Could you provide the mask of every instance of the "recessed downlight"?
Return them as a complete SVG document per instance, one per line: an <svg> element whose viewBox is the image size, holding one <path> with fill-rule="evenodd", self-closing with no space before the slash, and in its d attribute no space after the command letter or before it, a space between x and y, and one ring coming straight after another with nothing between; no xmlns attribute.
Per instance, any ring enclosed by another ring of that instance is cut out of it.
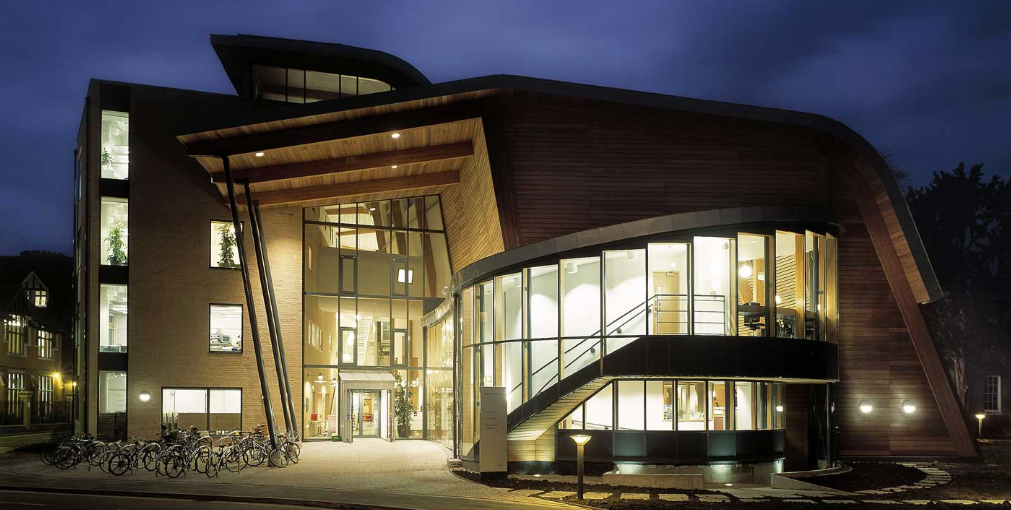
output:
<svg viewBox="0 0 1011 510"><path fill-rule="evenodd" d="M262 157L266 154L263 152L256 152L255 155L257 157Z"/></svg>
<svg viewBox="0 0 1011 510"><path fill-rule="evenodd" d="M396 139L400 138L400 133L396 132L395 132L391 134L391 138Z"/></svg>
<svg viewBox="0 0 1011 510"><path fill-rule="evenodd" d="M394 169L398 168L398 165L392 165L391 168Z"/></svg>

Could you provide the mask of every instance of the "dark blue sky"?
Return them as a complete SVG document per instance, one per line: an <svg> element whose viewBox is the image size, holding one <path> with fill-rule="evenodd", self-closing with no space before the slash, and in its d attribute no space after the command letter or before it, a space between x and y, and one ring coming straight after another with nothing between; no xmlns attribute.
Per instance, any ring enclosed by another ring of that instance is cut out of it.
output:
<svg viewBox="0 0 1011 510"><path fill-rule="evenodd" d="M27 249L48 249L70 253L72 241L72 153L89 77L227 93L234 92L207 40L210 33L243 33L343 43L386 51L412 63L435 82L499 73L515 74L821 113L846 123L892 157L894 164L911 174L910 184L924 184L933 171L950 169L960 161L985 163L988 171L1007 175L1011 166L1011 1L975 2L830 1L581 1L409 1L399 2L174 0L169 2L5 0L0 17L0 112L0 176L0 255Z"/></svg>

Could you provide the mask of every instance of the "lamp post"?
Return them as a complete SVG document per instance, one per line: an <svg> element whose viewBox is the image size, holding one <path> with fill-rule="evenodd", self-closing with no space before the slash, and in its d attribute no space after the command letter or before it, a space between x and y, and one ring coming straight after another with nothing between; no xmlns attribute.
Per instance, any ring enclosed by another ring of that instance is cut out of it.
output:
<svg viewBox="0 0 1011 510"><path fill-rule="evenodd" d="M584 492L584 445L589 442L592 437L584 434L576 434L569 437L574 441L577 446L577 499L582 500Z"/></svg>
<svg viewBox="0 0 1011 510"><path fill-rule="evenodd" d="M977 418L978 422L978 439L982 439L982 427L983 421L986 415L982 413L979 413L974 416Z"/></svg>

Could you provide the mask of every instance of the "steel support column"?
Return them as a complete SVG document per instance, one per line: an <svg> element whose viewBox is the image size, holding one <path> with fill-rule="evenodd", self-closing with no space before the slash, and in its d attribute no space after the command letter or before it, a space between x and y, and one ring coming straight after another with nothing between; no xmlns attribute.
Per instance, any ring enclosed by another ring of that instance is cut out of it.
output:
<svg viewBox="0 0 1011 510"><path fill-rule="evenodd" d="M290 432L297 427L294 420L293 406L291 405L290 390L287 379L286 368L283 363L284 355L277 309L273 297L272 280L270 274L261 220L259 213L258 203L252 200L252 195L248 182L242 182L249 216L254 243L254 250L258 263L258 270L262 293L264 298L265 310L274 361L275 370L278 382L286 431Z"/></svg>
<svg viewBox="0 0 1011 510"><path fill-rule="evenodd" d="M226 185L238 252L241 272L256 361L269 437L272 448L277 450L276 431L268 383L266 377L260 342L252 289L248 269L246 253L244 246L244 237L241 226L230 165L229 156L221 156L226 180Z"/></svg>

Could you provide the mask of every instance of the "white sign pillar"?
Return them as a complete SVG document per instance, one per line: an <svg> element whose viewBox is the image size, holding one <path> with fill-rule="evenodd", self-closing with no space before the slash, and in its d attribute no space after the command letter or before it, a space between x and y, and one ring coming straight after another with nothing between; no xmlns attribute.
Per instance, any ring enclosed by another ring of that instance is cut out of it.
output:
<svg viewBox="0 0 1011 510"><path fill-rule="evenodd" d="M481 387L480 416L479 469L481 473L505 473L507 469L507 418L506 387Z"/></svg>

